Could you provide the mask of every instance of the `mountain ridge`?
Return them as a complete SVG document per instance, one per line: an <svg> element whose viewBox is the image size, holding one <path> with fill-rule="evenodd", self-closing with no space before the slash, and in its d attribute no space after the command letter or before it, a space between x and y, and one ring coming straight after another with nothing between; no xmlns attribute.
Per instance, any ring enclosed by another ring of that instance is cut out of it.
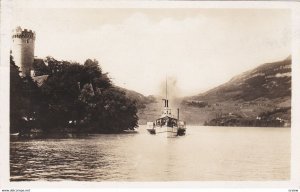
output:
<svg viewBox="0 0 300 192"><path fill-rule="evenodd" d="M262 64L255 68L242 73L233 77L229 81L203 93L184 98L182 106L187 110L190 108L198 108L200 112L197 113L207 117L205 121L206 123L219 118L227 117L233 114L247 120L251 121L256 118L260 119L263 115L267 120L281 119L287 126L290 124L291 92L291 55L285 59L280 61ZM265 117L267 113L271 117ZM209 113L210 115L208 115L204 113Z"/></svg>
<svg viewBox="0 0 300 192"><path fill-rule="evenodd" d="M239 75L237 75L232 78L227 82L216 87L203 93L188 97L194 99L205 99L210 96L211 97L221 93L226 93L235 91L237 92L240 90L236 88L244 88L241 86L248 86L244 92L244 95L241 95L232 93L233 99L242 99L246 101L256 99L260 97L265 97L269 98L281 96L286 96L290 95L290 91L288 91L284 90L285 86L289 86L289 90L290 90L291 70L291 57L287 57L287 58L281 61L263 64L251 70L246 71ZM286 82L278 82L278 80L283 80L277 78L286 78ZM245 94L254 95L252 97L247 97ZM284 92L279 92L281 91L277 89L283 89ZM255 90L251 89L251 86L257 89ZM264 83L262 87L258 85ZM218 98L218 102L223 99ZM258 93L255 96L254 93Z"/></svg>

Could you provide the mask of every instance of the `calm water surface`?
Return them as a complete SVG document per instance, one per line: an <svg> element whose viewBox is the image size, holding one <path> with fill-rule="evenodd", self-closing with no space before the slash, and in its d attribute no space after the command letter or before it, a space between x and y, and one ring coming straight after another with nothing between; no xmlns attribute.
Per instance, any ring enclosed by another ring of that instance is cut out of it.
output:
<svg viewBox="0 0 300 192"><path fill-rule="evenodd" d="M222 181L243 180L255 181L264 180L288 180L290 173L290 128L247 128L225 127L188 127L186 136L168 139L148 134L144 126L140 126L138 134L106 135L94 135L78 139L55 139L20 141L11 142L10 159L11 181L44 180L49 180L53 181L64 180L91 181L214 181L218 180Z"/></svg>

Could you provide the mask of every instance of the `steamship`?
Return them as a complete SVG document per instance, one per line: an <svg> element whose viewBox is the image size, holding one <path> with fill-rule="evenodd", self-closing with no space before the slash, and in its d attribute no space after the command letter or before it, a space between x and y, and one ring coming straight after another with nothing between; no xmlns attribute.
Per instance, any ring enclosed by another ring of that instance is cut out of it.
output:
<svg viewBox="0 0 300 192"><path fill-rule="evenodd" d="M186 131L186 125L185 121L183 121L179 120L179 107L177 110L177 118L173 116L171 112L171 108L169 108L169 102L167 98L167 83L166 84L166 98L162 100L164 101L164 107L161 116L153 122L147 122L147 131L151 134L160 135L166 137L172 137L181 136L185 135Z"/></svg>

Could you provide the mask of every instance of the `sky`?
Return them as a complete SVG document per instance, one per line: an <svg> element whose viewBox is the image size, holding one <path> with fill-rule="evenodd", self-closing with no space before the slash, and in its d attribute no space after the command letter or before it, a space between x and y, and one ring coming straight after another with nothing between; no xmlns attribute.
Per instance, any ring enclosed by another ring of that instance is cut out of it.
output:
<svg viewBox="0 0 300 192"><path fill-rule="evenodd" d="M284 9L202 9L198 8L188 9L170 9L164 8L158 9L124 8L120 9L98 8L70 8L66 9L58 8L25 8L19 7L13 10L13 27L18 26L36 31L35 56L41 58L51 56L58 59L82 62L89 58L98 60L103 71L108 73L115 84L141 93L145 95L155 95L160 94L166 78L171 79L172 86L176 86L176 95L185 96L198 94L226 82L236 75L254 68L263 63L282 60L291 54L291 11Z"/></svg>

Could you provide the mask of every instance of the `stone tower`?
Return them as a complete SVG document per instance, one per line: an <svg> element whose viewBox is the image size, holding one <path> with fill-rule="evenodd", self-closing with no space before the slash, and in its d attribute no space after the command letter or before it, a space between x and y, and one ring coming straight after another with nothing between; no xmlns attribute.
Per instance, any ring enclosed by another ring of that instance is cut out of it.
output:
<svg viewBox="0 0 300 192"><path fill-rule="evenodd" d="M16 65L20 68L21 72L20 75L24 77L26 76L30 76L31 71L33 62L34 60L34 54L35 38L35 34L33 31L25 29L23 31L21 27L17 27L17 28L13 30L12 41L13 39L12 51L12 55L14 59Z"/></svg>

